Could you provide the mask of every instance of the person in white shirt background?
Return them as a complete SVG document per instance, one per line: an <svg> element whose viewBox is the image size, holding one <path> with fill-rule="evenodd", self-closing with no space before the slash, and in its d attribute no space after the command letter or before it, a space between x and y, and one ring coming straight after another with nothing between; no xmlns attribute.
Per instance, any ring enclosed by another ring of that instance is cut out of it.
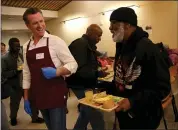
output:
<svg viewBox="0 0 178 130"><path fill-rule="evenodd" d="M66 103L66 96L68 89L66 83L64 79L65 76L70 76L71 74L76 72L78 66L77 63L71 54L66 44L63 40L56 36L49 34L45 31L46 27L44 20L43 15L40 9L36 8L28 8L23 15L23 19L25 23L28 28L33 34L29 41L23 46L24 59L23 76L24 102L24 108L27 113L31 115L30 103L28 97L33 101L36 106L41 112L47 126L49 130L66 130L66 115L65 111ZM30 97L28 96L29 92L28 91L30 87Z"/></svg>

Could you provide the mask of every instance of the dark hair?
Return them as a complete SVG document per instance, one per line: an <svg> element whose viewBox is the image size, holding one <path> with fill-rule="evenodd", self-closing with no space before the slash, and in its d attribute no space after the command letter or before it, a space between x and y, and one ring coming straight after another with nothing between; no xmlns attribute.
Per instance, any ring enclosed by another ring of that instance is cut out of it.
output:
<svg viewBox="0 0 178 130"><path fill-rule="evenodd" d="M18 38L10 38L8 43L10 48L11 47L12 47L15 42L20 42Z"/></svg>
<svg viewBox="0 0 178 130"><path fill-rule="evenodd" d="M2 42L1 42L1 46L7 46Z"/></svg>
<svg viewBox="0 0 178 130"><path fill-rule="evenodd" d="M23 17L23 19L26 24L30 23L29 22L27 17L29 16L27 15L35 14L39 12L40 13L43 15L41 10L37 8L29 8L24 12Z"/></svg>

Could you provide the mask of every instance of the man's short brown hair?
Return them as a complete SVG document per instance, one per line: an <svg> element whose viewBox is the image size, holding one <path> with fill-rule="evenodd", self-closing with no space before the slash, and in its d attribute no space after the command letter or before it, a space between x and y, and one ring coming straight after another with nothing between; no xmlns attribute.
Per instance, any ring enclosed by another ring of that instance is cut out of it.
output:
<svg viewBox="0 0 178 130"><path fill-rule="evenodd" d="M40 13L43 15L41 10L37 8L29 8L24 12L23 16L23 19L26 24L30 23L29 22L27 17L29 16L27 15L34 14L35 14L39 12Z"/></svg>

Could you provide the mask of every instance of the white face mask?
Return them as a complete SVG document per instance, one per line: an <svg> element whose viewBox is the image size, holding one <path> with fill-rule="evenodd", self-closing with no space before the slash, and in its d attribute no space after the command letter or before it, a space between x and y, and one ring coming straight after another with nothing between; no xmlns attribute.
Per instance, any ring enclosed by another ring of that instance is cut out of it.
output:
<svg viewBox="0 0 178 130"><path fill-rule="evenodd" d="M112 38L114 42L122 42L124 37L124 24L121 24L118 29L117 31L113 31L114 33Z"/></svg>

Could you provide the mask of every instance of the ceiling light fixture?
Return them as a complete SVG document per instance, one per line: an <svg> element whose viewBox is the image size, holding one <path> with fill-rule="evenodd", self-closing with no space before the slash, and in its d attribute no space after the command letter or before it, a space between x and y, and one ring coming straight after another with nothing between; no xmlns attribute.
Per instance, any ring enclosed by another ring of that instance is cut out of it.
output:
<svg viewBox="0 0 178 130"><path fill-rule="evenodd" d="M89 17L79 17L75 18L62 21L59 23L64 23L64 24L68 21L74 20L82 18L88 18L92 16L87 16ZM97 16L98 14L105 15L107 13L111 13L113 11L117 9L111 9L113 10L109 10L102 12L98 13ZM125 6L131 8L133 9L141 7L137 5L131 5L129 6Z"/></svg>
<svg viewBox="0 0 178 130"><path fill-rule="evenodd" d="M117 9L111 9L113 10L109 10L102 12L98 13L104 15L107 13L113 12L113 11ZM140 8L140 6L138 5L132 5L128 6L125 6L133 9L136 8Z"/></svg>
<svg viewBox="0 0 178 130"><path fill-rule="evenodd" d="M62 21L65 25L65 22L78 19L83 18L85 17L78 17L76 18L70 19Z"/></svg>

